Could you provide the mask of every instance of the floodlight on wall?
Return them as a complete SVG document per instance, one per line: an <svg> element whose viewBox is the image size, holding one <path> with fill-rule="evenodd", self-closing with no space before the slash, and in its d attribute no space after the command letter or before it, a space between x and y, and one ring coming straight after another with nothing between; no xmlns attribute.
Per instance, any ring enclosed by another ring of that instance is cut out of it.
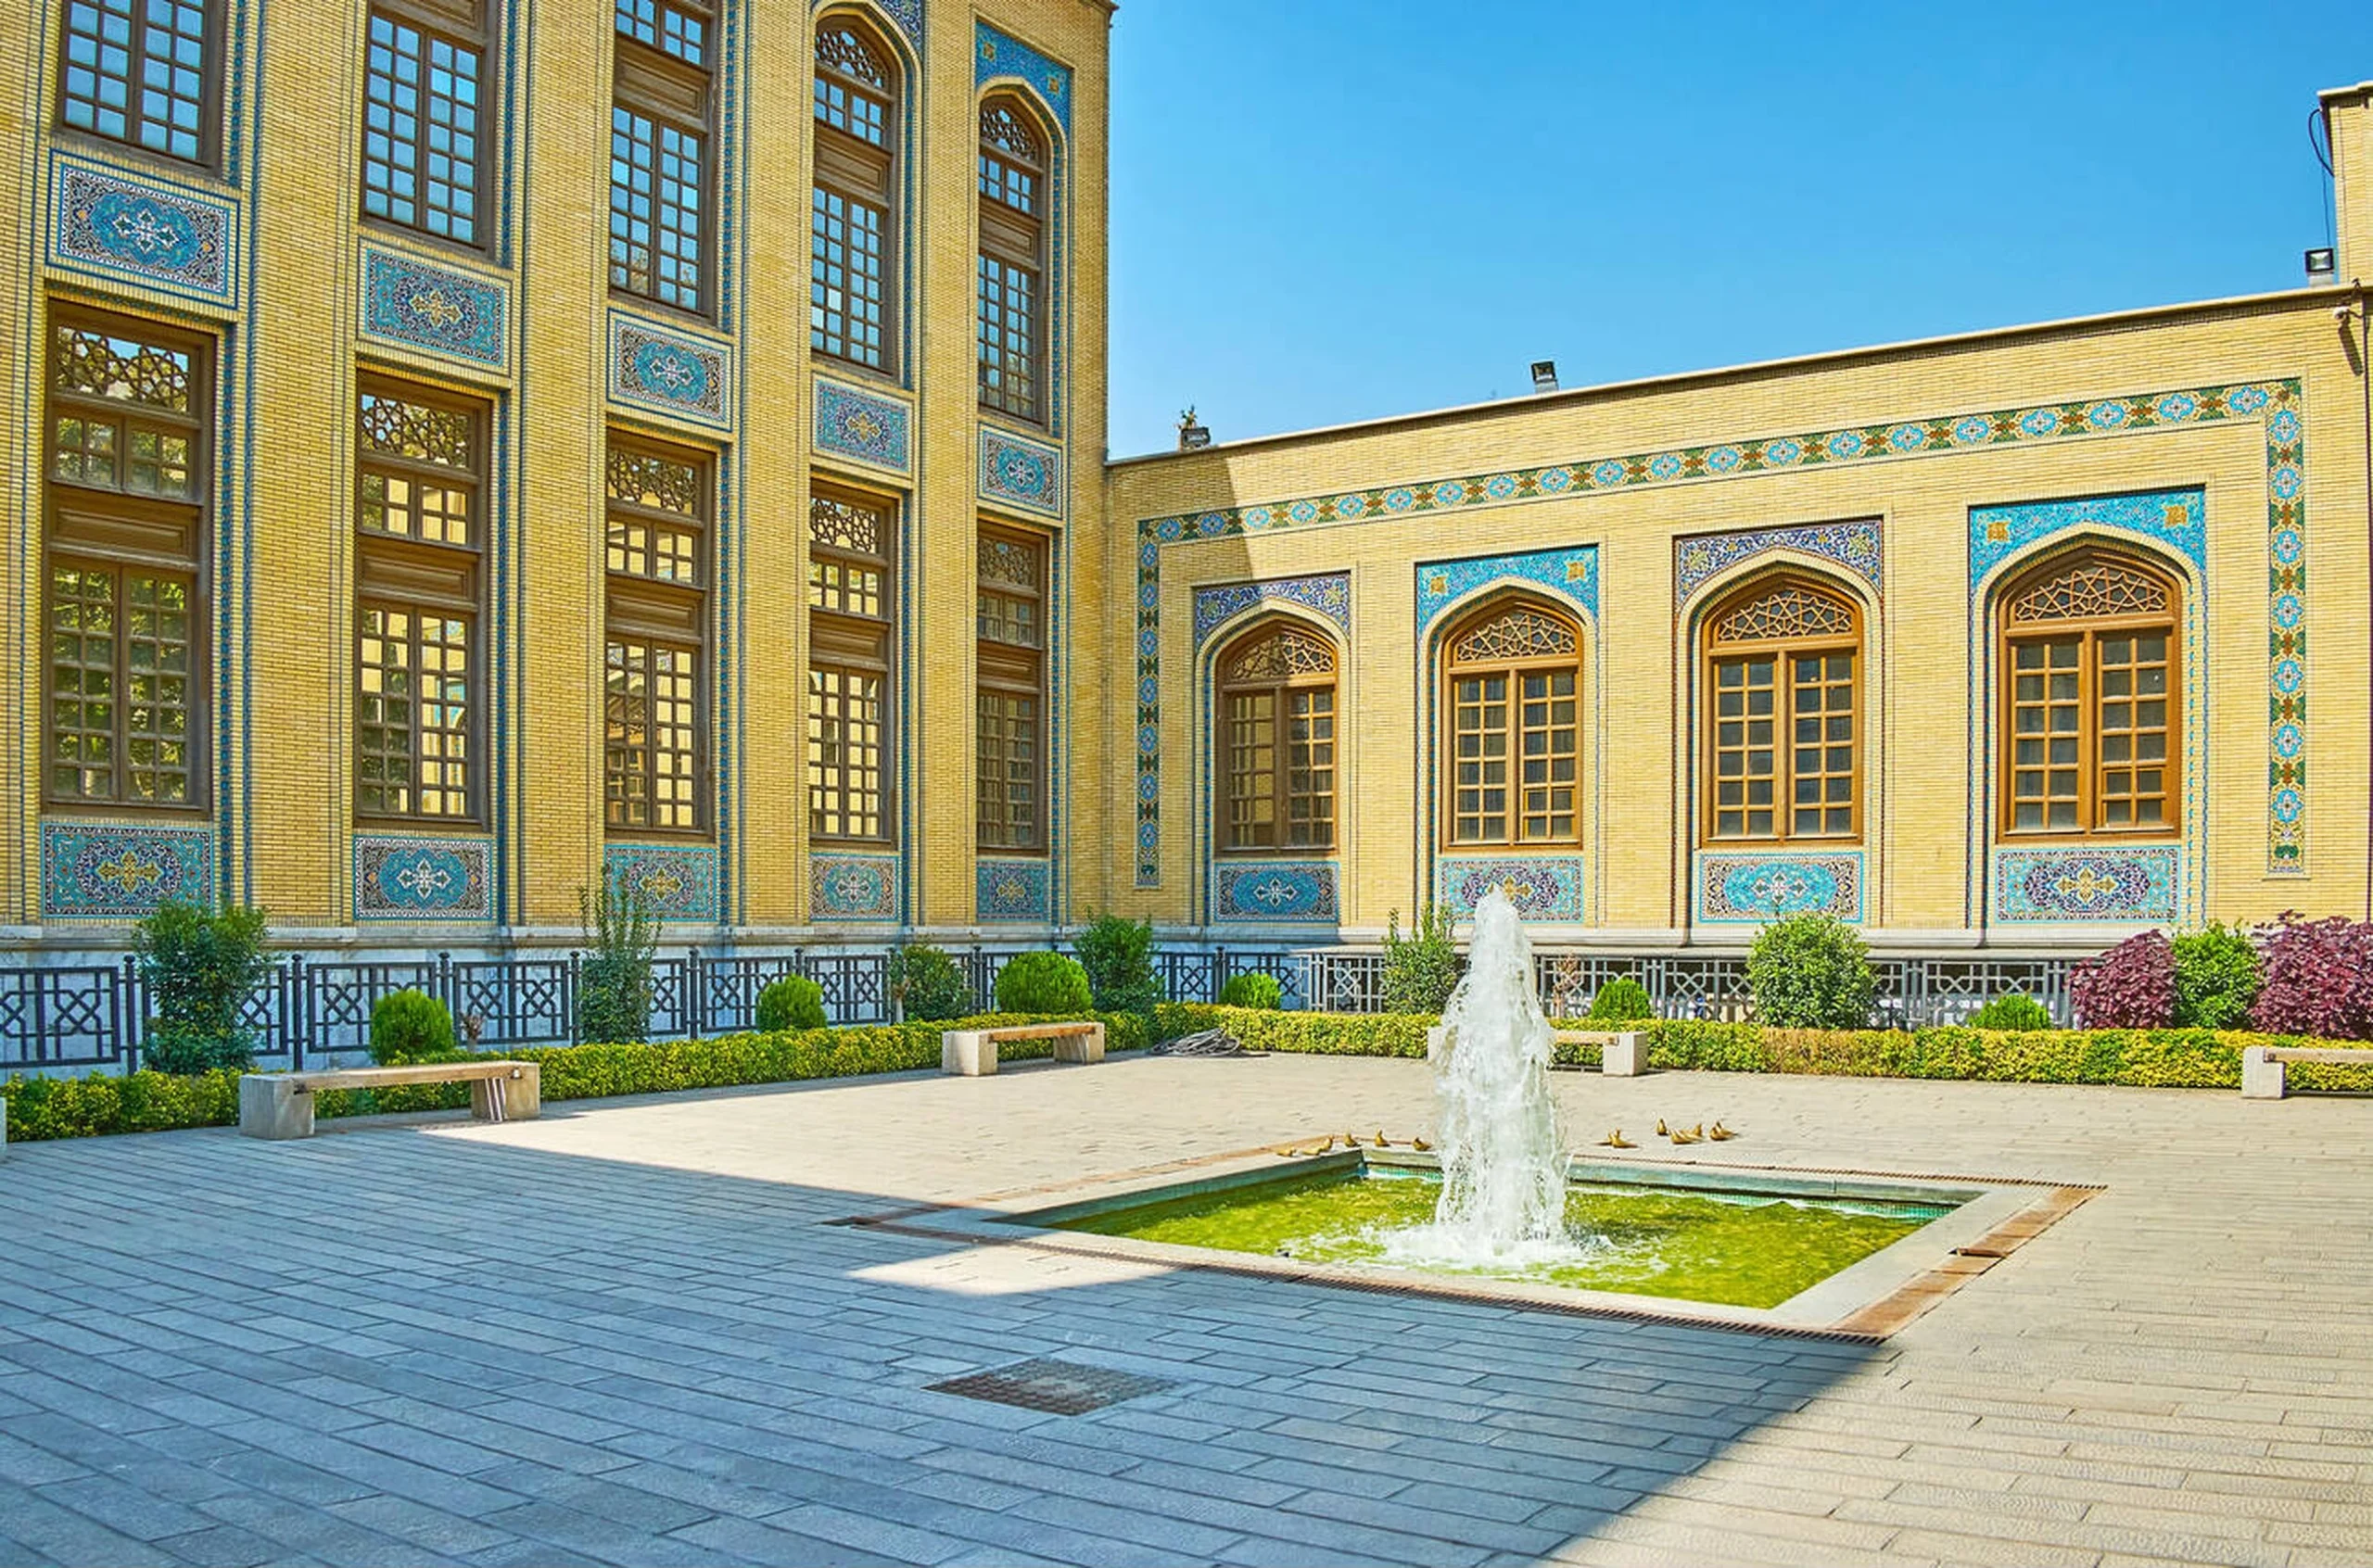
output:
<svg viewBox="0 0 2373 1568"><path fill-rule="evenodd" d="M1535 393L1555 392L1559 387L1555 363L1552 359L1530 362L1530 373Z"/></svg>
<svg viewBox="0 0 2373 1568"><path fill-rule="evenodd" d="M1195 409L1191 406L1182 411L1178 424L1178 449L1182 451L1200 449L1209 446L1212 440L1210 430L1198 421Z"/></svg>
<svg viewBox="0 0 2373 1568"><path fill-rule="evenodd" d="M2309 285L2328 285L2336 281L2337 269L2335 249L2331 247L2316 247L2304 250L2304 266Z"/></svg>

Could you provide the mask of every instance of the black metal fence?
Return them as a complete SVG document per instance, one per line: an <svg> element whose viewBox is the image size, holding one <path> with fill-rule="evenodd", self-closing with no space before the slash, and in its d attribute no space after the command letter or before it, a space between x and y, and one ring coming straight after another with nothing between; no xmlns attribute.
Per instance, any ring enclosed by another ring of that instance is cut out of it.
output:
<svg viewBox="0 0 2373 1568"><path fill-rule="evenodd" d="M295 954L279 959L248 1007L263 1066L298 1068L364 1047L373 1005L391 992L416 987L446 1003L465 1038L482 1048L572 1043L583 955L571 953L540 957L459 960L444 955L414 962L330 962ZM137 1066L148 1005L133 960L125 958L67 966L0 967L0 1069L123 1070ZM654 1038L696 1037L753 1028L759 990L778 977L802 973L821 986L827 1018L836 1025L889 1019L886 952L834 949L765 955L671 954L654 963ZM1382 1010L1384 956L1375 949L1173 946L1156 951L1156 974L1173 1001L1211 1002L1231 976L1256 971L1277 979L1287 1008L1360 1013ZM1621 976L1640 980L1660 1017L1744 1018L1751 1015L1744 955L1548 953L1536 955L1536 984L1543 1005L1554 1017L1580 1017L1601 986ZM2066 958L1884 957L1876 959L1880 1022L1906 1026L1956 1022L1993 996L2018 990L2039 1000L2062 1024L2069 1022ZM957 953L978 1005L989 1006L997 973L1018 950L974 948Z"/></svg>

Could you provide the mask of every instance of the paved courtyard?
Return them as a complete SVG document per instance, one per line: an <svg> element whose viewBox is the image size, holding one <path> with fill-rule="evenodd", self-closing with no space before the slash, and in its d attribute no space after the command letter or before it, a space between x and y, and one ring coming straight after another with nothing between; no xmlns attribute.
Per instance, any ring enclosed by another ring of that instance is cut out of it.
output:
<svg viewBox="0 0 2373 1568"><path fill-rule="evenodd" d="M550 1107L539 1123L382 1122L273 1145L214 1131L13 1147L0 1180L0 1562L35 1563L1326 1563L2351 1564L2373 1560L2373 1101L2241 1102L2235 1094L1694 1075L1556 1078L1575 1143L1673 1118L1727 1120L1745 1134L1713 1158L2101 1182L2102 1194L1879 1347L1543 1313L936 1240L824 1222L1355 1128L1407 1133L1428 1120L1429 1079L1415 1062L1276 1057L1012 1069L992 1080L895 1079ZM1174 1386L1081 1416L1047 1415L930 1391L927 1384L1039 1356L1158 1377Z"/></svg>

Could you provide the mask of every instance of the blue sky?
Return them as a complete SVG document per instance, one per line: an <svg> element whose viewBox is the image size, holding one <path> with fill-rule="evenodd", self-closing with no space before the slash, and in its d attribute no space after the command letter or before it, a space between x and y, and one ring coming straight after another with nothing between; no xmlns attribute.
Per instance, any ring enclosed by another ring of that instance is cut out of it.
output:
<svg viewBox="0 0 2373 1568"><path fill-rule="evenodd" d="M1124 0L1114 29L1110 450L1118 457L1172 447L1178 409L1191 401L1221 440L1517 395L1531 360L1554 357L1567 386L2113 310L2297 286L2303 248L2329 243L2324 179L2306 141L2316 89L2373 78L2373 9L2355 0L2323 6L2100 3L1863 6L1678 0L1619 7L1573 0L1415 6L1393 0Z"/></svg>

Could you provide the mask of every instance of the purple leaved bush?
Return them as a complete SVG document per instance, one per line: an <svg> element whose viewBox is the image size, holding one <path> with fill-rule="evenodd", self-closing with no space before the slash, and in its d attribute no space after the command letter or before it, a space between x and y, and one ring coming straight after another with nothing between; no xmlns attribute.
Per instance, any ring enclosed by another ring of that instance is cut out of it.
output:
<svg viewBox="0 0 2373 1568"><path fill-rule="evenodd" d="M2075 965L2070 981L2071 1001L2081 1027L2089 1029L2152 1029L2171 1026L2176 1009L2176 966L2171 942L2164 932L2153 929L2133 936L2098 957Z"/></svg>
<svg viewBox="0 0 2373 1568"><path fill-rule="evenodd" d="M2373 1039L2373 924L2337 916L2308 921L2287 910L2276 924L2261 928L2256 934L2262 955L2263 984L2251 1013L2253 1026L2264 1032L2350 1040Z"/></svg>

